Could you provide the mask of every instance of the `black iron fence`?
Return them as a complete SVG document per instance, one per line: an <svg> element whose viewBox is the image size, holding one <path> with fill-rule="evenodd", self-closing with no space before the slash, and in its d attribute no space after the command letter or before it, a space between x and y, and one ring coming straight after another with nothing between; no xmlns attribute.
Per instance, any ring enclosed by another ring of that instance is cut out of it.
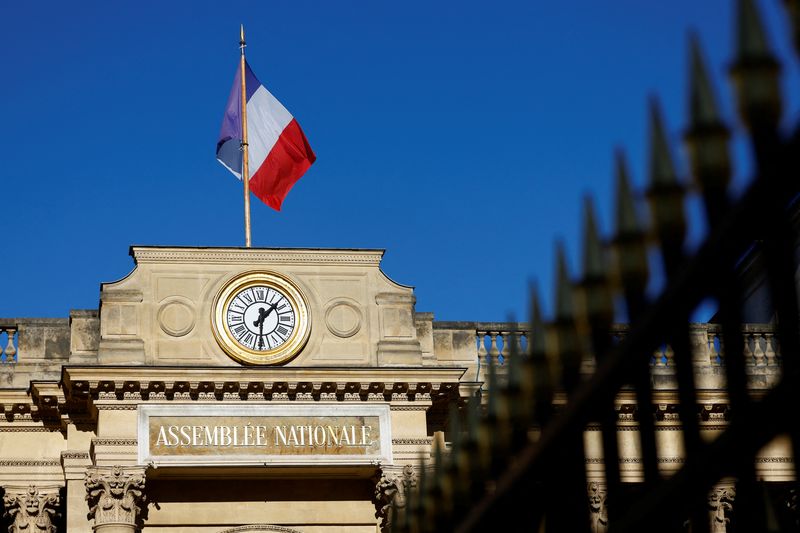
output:
<svg viewBox="0 0 800 533"><path fill-rule="evenodd" d="M721 117L697 38L690 41L690 121L685 137L692 183L701 196L710 228L705 240L692 255L685 252L686 223L683 208L686 186L676 169L656 99L651 100L648 204L652 222L647 230L641 223L622 153L617 155L615 235L605 243L598 234L591 202L586 203L582 276L573 283L561 247L557 249L558 275L554 319L544 324L534 292L526 354L514 353L520 345L511 334L505 379L498 383L492 364L487 370L489 398L474 397L461 406L454 406L449 420L447 449L437 447L431 468L424 470L395 513L391 529L396 533L493 530L573 532L714 531L798 531L795 482L767 485L756 478L755 459L760 449L783 434L789 437L794 458L800 446L800 387L797 283L800 168L800 125L783 126L778 62L773 54L753 0L739 0L737 10L737 50L730 70L742 123L746 126L756 170L749 186L735 201L729 192L731 131ZM725 390L729 407L725 429L713 439L702 438L689 327L690 316L700 303L710 297L718 303L719 340L724 347ZM749 391L745 357L750 357L743 335L742 303L746 288L742 258L760 257L747 263L749 269L759 269L765 275L780 352L780 379L761 395ZM651 359L655 350L667 346L672 359L683 453L683 467L668 476L659 469ZM642 482L629 483L621 475L616 403L622 393L635 397L632 419L637 423ZM603 487L586 479L585 431L591 426L601 428ZM653 300L647 297L649 243L657 244L667 279L664 290ZM624 338L613 335L614 296L622 295L631 324ZM785 1L796 50L800 50L800 0ZM587 356L597 365L588 379L579 370ZM731 489L714 489L721 479L736 480ZM555 395L566 396L564 406L556 406ZM728 519L735 496L735 521ZM708 518L710 504L721 514Z"/></svg>

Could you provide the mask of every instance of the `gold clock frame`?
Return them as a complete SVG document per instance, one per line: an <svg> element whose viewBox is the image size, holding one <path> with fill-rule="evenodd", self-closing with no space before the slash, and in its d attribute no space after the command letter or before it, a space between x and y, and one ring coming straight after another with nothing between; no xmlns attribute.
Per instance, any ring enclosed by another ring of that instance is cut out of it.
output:
<svg viewBox="0 0 800 533"><path fill-rule="evenodd" d="M278 365L291 361L302 349L308 340L311 330L310 312L306 298L298 285L285 276L276 272L264 270L242 272L225 283L215 297L212 305L211 322L213 334L219 345L230 357L241 363L251 365ZM235 295L242 290L256 285L267 286L280 291L290 302L295 311L296 324L291 336L285 343L274 349L263 351L252 350L238 343L228 327L225 317L227 307Z"/></svg>

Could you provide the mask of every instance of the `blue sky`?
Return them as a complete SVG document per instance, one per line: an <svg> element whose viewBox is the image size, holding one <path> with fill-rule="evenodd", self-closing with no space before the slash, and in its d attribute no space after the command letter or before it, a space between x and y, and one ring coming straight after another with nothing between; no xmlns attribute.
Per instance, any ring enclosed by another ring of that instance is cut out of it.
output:
<svg viewBox="0 0 800 533"><path fill-rule="evenodd" d="M732 56L732 2L720 0L659 2L575 0L571 2L392 2L366 1L93 2L5 2L0 5L0 51L2 55L0 167L2 237L0 317L66 317L70 308L97 308L100 283L124 277L132 268L129 245L243 246L241 184L214 159L214 148L238 57L238 27L245 23L249 61L256 75L298 119L319 159L290 193L280 214L255 200L252 209L254 247L385 248L384 271L397 282L416 286L417 311L432 311L439 320L502 320L527 317L527 284L537 279L550 306L555 238L565 238L573 271L578 263L582 196L595 196L604 231L610 228L613 149L626 148L638 188L644 180L647 96L659 94L677 151L686 119L686 40L690 28L699 32L726 116L734 118L726 67ZM783 62L787 117L798 118L798 68L788 49L788 33L779 1L759 2ZM737 186L747 182L748 160L746 142L735 142ZM691 230L696 240L703 228L695 211Z"/></svg>

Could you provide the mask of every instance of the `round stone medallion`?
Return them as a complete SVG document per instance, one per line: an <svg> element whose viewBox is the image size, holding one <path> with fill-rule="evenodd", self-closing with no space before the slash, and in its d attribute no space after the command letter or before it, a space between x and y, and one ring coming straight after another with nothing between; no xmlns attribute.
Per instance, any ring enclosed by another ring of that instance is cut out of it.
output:
<svg viewBox="0 0 800 533"><path fill-rule="evenodd" d="M192 330L196 321L196 314L193 308L185 302L178 300L172 300L162 305L157 316L159 325L164 332L171 336L176 337L184 336Z"/></svg>
<svg viewBox="0 0 800 533"><path fill-rule="evenodd" d="M362 313L356 303L349 300L340 299L334 301L329 305L325 315L326 319L326 324L330 332L339 337L346 338L353 336L360 330L362 322Z"/></svg>

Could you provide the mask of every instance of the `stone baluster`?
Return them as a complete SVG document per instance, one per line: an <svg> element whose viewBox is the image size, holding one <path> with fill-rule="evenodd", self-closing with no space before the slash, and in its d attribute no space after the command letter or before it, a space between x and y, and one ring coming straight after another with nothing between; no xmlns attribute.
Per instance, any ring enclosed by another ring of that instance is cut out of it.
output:
<svg viewBox="0 0 800 533"><path fill-rule="evenodd" d="M37 487L32 485L27 487L15 487L9 486L5 487L3 497L4 511L3 515L8 525L8 533L56 533L58 519L61 515L60 508L61 503L58 486Z"/></svg>
<svg viewBox="0 0 800 533"><path fill-rule="evenodd" d="M694 323L689 325L690 344L691 348L693 366L696 368L707 367L712 364L712 359L709 353L709 325Z"/></svg>
<svg viewBox="0 0 800 533"><path fill-rule="evenodd" d="M144 469L139 467L114 467L91 467L87 472L85 482L89 507L89 518L94 520L94 531L100 533L135 533L141 526L144 519L143 513L145 497L144 495L145 479Z"/></svg>
<svg viewBox="0 0 800 533"><path fill-rule="evenodd" d="M477 346L477 353L479 358L484 358L487 354L485 346L485 342L486 332L484 331L478 330L476 334Z"/></svg>
<svg viewBox="0 0 800 533"><path fill-rule="evenodd" d="M7 344L4 350L2 346L0 346L0 362L11 363L16 361L15 357L17 350L14 344L14 339L16 335L17 331L15 327L4 327L0 329L0 333L6 332L7 336Z"/></svg>
<svg viewBox="0 0 800 533"><path fill-rule="evenodd" d="M664 347L660 345L653 351L653 361L655 367L662 367L666 366L666 361L663 351Z"/></svg>
<svg viewBox="0 0 800 533"><path fill-rule="evenodd" d="M516 349L516 353L521 355L525 353L525 348L523 345L523 337L525 340L525 346L527 346L527 333L521 331L516 333L515 337Z"/></svg>
<svg viewBox="0 0 800 533"><path fill-rule="evenodd" d="M749 332L745 332L747 333L743 333L743 353L745 364L751 364L751 365L755 363L754 348L751 344L751 342L758 343L756 336Z"/></svg>
<svg viewBox="0 0 800 533"><path fill-rule="evenodd" d="M762 344L764 337L763 333L758 333L752 334L754 347L753 351L753 355L756 365L766 365L767 361Z"/></svg>
<svg viewBox="0 0 800 533"><path fill-rule="evenodd" d="M779 355L774 334L771 332L764 332L764 357L767 365L773 365L777 364L777 358Z"/></svg>
<svg viewBox="0 0 800 533"><path fill-rule="evenodd" d="M502 349L500 350L500 354L502 357L502 362L504 365L507 364L507 359L510 353L510 348L509 344L510 338L510 332L504 331L499 331L498 335L502 340Z"/></svg>
<svg viewBox="0 0 800 533"><path fill-rule="evenodd" d="M664 353L665 365L669 367L674 367L674 352L671 345L665 345L664 349Z"/></svg>
<svg viewBox="0 0 800 533"><path fill-rule="evenodd" d="M497 343L498 331L489 331L488 333L490 337L490 349L488 354L492 360L491 364L498 366L500 361L498 360L500 353Z"/></svg>
<svg viewBox="0 0 800 533"><path fill-rule="evenodd" d="M720 340L717 331L709 329L708 332L708 348L709 358L710 364L715 365L720 365L722 356Z"/></svg>

